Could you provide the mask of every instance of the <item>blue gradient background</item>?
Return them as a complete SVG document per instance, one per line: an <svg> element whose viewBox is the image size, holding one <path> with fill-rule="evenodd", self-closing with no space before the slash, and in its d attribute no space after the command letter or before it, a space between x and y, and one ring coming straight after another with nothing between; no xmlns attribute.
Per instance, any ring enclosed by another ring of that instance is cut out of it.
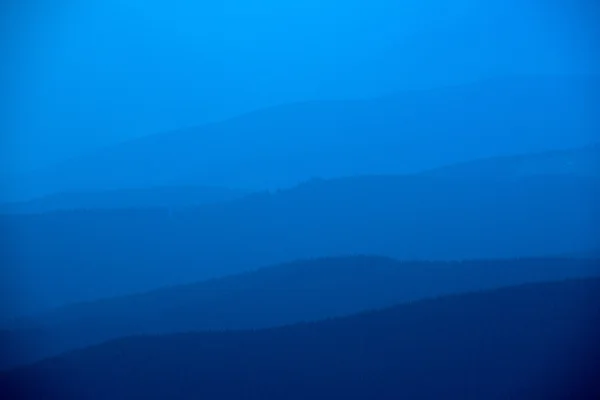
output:
<svg viewBox="0 0 600 400"><path fill-rule="evenodd" d="M10 73L5 97L6 125L3 130L4 172L17 175L126 139L196 125L272 105L305 100L363 98L410 89L435 87L517 74L589 74L598 72L596 2L539 1L393 0L297 0L288 2L237 0L220 1L216 4L179 0L168 2L132 0L95 2L70 0L58 2L39 0L20 5L7 5L4 63Z"/></svg>
<svg viewBox="0 0 600 400"><path fill-rule="evenodd" d="M197 126L268 107L310 100L367 99L407 91L432 89L502 78L597 79L600 75L600 1L537 0L219 0L215 2L184 0L113 0L95 1L73 0L34 0L23 2L2 2L0 11L0 192L10 193L11 185L27 174L135 138ZM18 247L18 238L10 236L10 227L0 226L5 248L1 253L0 299L8 304L18 292L12 249ZM433 153L444 151L432 143Z"/></svg>

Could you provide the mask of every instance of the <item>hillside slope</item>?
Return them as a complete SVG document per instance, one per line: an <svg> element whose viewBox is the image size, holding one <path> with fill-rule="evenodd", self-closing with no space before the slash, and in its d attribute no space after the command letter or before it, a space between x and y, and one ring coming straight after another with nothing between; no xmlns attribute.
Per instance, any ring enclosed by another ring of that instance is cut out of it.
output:
<svg viewBox="0 0 600 400"><path fill-rule="evenodd" d="M424 172L424 175L432 176L458 178L501 179L519 179L524 177L545 175L556 176L581 176L596 177L600 176L600 142L592 145L579 148L513 156L497 157L465 162L437 168Z"/></svg>
<svg viewBox="0 0 600 400"><path fill-rule="evenodd" d="M189 185L236 187L261 190L293 185L316 176L325 178L369 174L390 174L407 173L477 158L542 151L580 146L600 140L597 111L600 107L599 80L592 78L586 79L526 77L522 78L492 80L473 84L404 93L371 100L306 102L269 108L228 120L196 128L150 136L120 144L31 174L11 185L24 197L39 196L53 193Z"/></svg>
<svg viewBox="0 0 600 400"><path fill-rule="evenodd" d="M71 349L87 346L118 337L140 334L170 333L207 330L257 329L330 318L446 294L488 289L529 282L600 276L600 260L568 259L533 259L456 262L402 262L380 257L355 256L301 261L191 285L171 287L141 294L67 306L22 321L10 332L14 349L20 347L24 353L0 363L1 367L33 361Z"/></svg>
<svg viewBox="0 0 600 400"><path fill-rule="evenodd" d="M0 213L40 213L63 210L86 209L122 209L135 208L139 209L150 208L178 208L193 207L236 199L245 195L245 191L214 187L191 187L159 187L140 189L128 189L94 192L66 193L60 193L37 198L29 201L0 204Z"/></svg>
<svg viewBox="0 0 600 400"><path fill-rule="evenodd" d="M336 320L263 331L131 337L65 355L0 375L0 392L12 395L14 399L113 399L117 398L174 399L262 399L266 398L311 399L349 398L354 399L437 399L441 398L504 399L509 398L596 399L599 394L600 349L596 340L600 333L600 280L592 280L534 284L486 292L441 298Z"/></svg>
<svg viewBox="0 0 600 400"><path fill-rule="evenodd" d="M600 213L596 199L600 198L600 180L584 178L538 177L516 181L488 182L412 176L375 176L311 182L286 191L253 195L242 199L173 213L157 210L84 210L33 215L0 216L0 240L10 245L0 249L0 257L15 266L10 277L18 282L24 311L30 312L71 302L96 299L149 290L167 285L188 283L274 264L308 258L360 254L373 254L407 260L445 260L542 256L580 253L598 248Z"/></svg>

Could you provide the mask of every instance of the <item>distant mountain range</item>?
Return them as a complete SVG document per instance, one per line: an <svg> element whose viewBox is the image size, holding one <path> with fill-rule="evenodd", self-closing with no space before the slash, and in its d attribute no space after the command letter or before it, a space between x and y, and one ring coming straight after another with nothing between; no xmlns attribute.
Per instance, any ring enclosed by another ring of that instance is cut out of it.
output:
<svg viewBox="0 0 600 400"><path fill-rule="evenodd" d="M245 191L214 187L189 186L191 187L161 187L142 189L129 189L93 192L65 193L50 195L28 201L0 205L0 213L40 213L61 210L86 209L123 209L134 208L138 209L159 208L184 208L226 201L242 197L246 194Z"/></svg>
<svg viewBox="0 0 600 400"><path fill-rule="evenodd" d="M0 257L16 267L9 277L19 283L20 309L28 312L72 302L145 291L166 285L187 283L249 270L258 267L306 258L361 254L374 254L408 260L448 260L562 255L597 251L600 234L600 211L596 200L600 197L600 179L569 176L537 176L515 180L453 179L423 176L366 176L332 180L314 180L294 188L273 193L261 193L226 202L173 212L165 210L79 210L31 215L5 215L0 217L0 241L6 244L0 251Z"/></svg>
<svg viewBox="0 0 600 400"><path fill-rule="evenodd" d="M525 177L544 175L557 176L577 176L600 177L600 142L575 149L558 150L538 153L489 158L465 162L437 168L427 171L423 174L431 176L459 178L506 179L517 179Z"/></svg>
<svg viewBox="0 0 600 400"><path fill-rule="evenodd" d="M90 192L70 193L60 193L22 202L8 203L0 205L0 213L37 213L60 210L92 209L153 208L187 208L241 198L250 193L246 191L215 187L187 186L189 187L158 187L142 189L130 189ZM467 179L517 179L538 176L561 176L600 177L600 143L577 148L508 156L486 158L444 166L421 172L419 175L437 177Z"/></svg>
<svg viewBox="0 0 600 400"><path fill-rule="evenodd" d="M221 122L190 129L145 137L115 146L32 173L8 185L21 200L56 193L189 185L231 187L252 190L291 186L316 176L324 178L371 174L393 174L415 172L462 161L495 156L536 152L582 146L599 140L600 124L596 114L600 106L600 79L591 79L529 77L521 79L499 79L468 85L431 90L407 92L374 100L315 102L293 104L266 109Z"/></svg>
<svg viewBox="0 0 600 400"><path fill-rule="evenodd" d="M42 357L120 337L138 334L160 334L192 331L258 329L307 321L321 320L441 295L494 288L529 282L600 276L600 259L530 259L457 262L402 262L380 257L355 256L301 261L191 285L169 287L147 293L71 305L13 323L10 331L5 332L5 342L10 342L14 355L12 359L5 355L0 367L37 360Z"/></svg>
<svg viewBox="0 0 600 400"><path fill-rule="evenodd" d="M91 209L148 208L187 208L241 198L250 193L246 191L214 187L190 186L188 187L158 187L143 189L130 189L73 193L62 193L46 196L28 201L0 205L0 213L36 213L60 210ZM537 176L578 177L600 178L600 143L577 148L481 159L444 166L419 173L424 176L460 179L474 179L493 180L518 179Z"/></svg>
<svg viewBox="0 0 600 400"><path fill-rule="evenodd" d="M113 341L0 374L0 392L12 399L166 399L257 399L274 398L297 399L396 399L403 398L418 399L461 398L488 399L555 398L598 399L600 395L597 373L600 369L600 347L596 339L600 336L600 279L591 279L525 285L486 292L450 296L403 305L381 311L364 313L352 317L266 330L213 333L186 333L162 336L135 336Z"/></svg>

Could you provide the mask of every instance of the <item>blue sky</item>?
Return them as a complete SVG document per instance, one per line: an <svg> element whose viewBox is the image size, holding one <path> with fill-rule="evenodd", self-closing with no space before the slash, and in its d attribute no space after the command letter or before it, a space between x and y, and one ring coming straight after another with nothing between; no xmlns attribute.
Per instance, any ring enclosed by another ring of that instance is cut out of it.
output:
<svg viewBox="0 0 600 400"><path fill-rule="evenodd" d="M593 23L585 19L585 9L564 3L520 0L475 1L459 0L297 0L284 2L273 0L222 0L218 2L133 0L67 1L60 7L49 6L24 10L12 31L14 73L9 94L10 113L5 138L10 170L16 173L50 164L128 138L200 124L265 106L309 99L336 99L369 97L410 88L432 87L512 74L578 74L596 72L592 52Z"/></svg>

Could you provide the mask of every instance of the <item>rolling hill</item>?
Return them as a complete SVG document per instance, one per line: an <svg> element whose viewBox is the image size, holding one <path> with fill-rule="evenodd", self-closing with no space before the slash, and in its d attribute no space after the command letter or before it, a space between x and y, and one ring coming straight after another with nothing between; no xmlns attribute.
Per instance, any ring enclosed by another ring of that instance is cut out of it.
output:
<svg viewBox="0 0 600 400"><path fill-rule="evenodd" d="M580 148L521 155L490 158L460 163L437 168L424 172L424 175L453 178L505 179L519 179L524 177L544 175L559 176L577 176L600 177L600 142Z"/></svg>
<svg viewBox="0 0 600 400"><path fill-rule="evenodd" d="M27 201L11 203L0 205L0 213L38 213L61 210L86 209L151 208L186 208L237 199L250 193L246 191L214 187L190 186L186 187L160 187L141 189L126 189L95 192L61 193L45 196ZM535 176L555 176L600 177L600 144L597 143L579 148L481 159L443 166L419 173L420 175L458 179L518 179Z"/></svg>
<svg viewBox="0 0 600 400"><path fill-rule="evenodd" d="M331 180L315 180L289 190L251 195L241 199L172 213L160 210L79 210L31 215L7 215L0 217L0 240L8 245L0 249L0 259L15 267L8 276L19 283L20 307L24 313L69 303L146 291L167 285L182 284L240 272L263 266L307 258L365 254L374 254L408 260L449 260L543 256L582 253L598 248L600 216L596 199L600 197L600 181L591 178L557 177L534 177L513 181L456 180L421 176L373 176Z"/></svg>
<svg viewBox="0 0 600 400"><path fill-rule="evenodd" d="M235 190L216 187L207 187L191 186L189 187L166 187L142 189L128 189L99 192L61 193L46 196L28 201L0 205L0 213L40 213L61 210L86 209L113 209L134 208L138 209L151 208L184 208L232 200L244 196L245 192L241 190Z"/></svg>
<svg viewBox="0 0 600 400"><path fill-rule="evenodd" d="M477 158L552 150L585 145L600 140L597 112L600 107L599 80L593 77L519 77L493 80L467 85L401 93L372 100L307 102L268 108L228 120L195 128L149 136L110 147L30 174L9 185L23 199L56 193L189 185L232 187L260 190L291 186L315 176L326 178L359 175L408 173Z"/></svg>
<svg viewBox="0 0 600 400"><path fill-rule="evenodd" d="M118 398L173 399L262 399L267 398L310 399L395 399L399 398L428 399L450 398L495 399L517 398L596 399L600 393L597 374L600 369L600 347L596 340L600 333L600 279L590 279L525 285L492 291L443 297L344 318L267 330L220 333L190 333L161 336L136 336L113 341L0 374L0 391L12 399L114 399Z"/></svg>
<svg viewBox="0 0 600 400"><path fill-rule="evenodd" d="M10 332L14 349L20 347L24 353L5 361L3 366L37 360L42 357L120 337L138 334L217 330L257 329L330 318L446 294L494 288L529 282L600 276L600 260L568 259L532 259L456 262L402 262L380 257L355 256L301 261L191 285L169 287L146 293L66 306L22 321Z"/></svg>

